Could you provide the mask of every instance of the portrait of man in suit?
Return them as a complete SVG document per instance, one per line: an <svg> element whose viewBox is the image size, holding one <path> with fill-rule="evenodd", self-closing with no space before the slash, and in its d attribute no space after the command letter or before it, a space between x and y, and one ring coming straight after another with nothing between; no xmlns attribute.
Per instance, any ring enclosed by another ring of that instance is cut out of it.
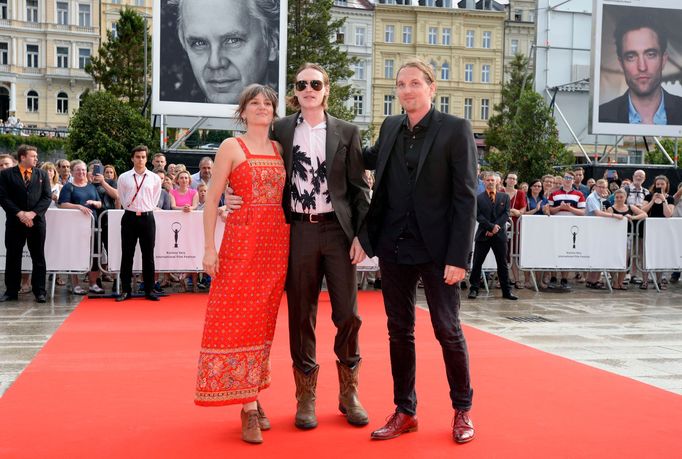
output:
<svg viewBox="0 0 682 459"><path fill-rule="evenodd" d="M665 25L655 17L645 12L639 13L632 12L623 16L616 25L613 36L615 44L618 63L628 90L623 94L599 106L599 122L608 123L622 123L652 125L682 125L682 97L671 94L661 87L663 72L668 62L668 33L665 29Z"/></svg>
<svg viewBox="0 0 682 459"><path fill-rule="evenodd" d="M476 173L477 151L470 121L437 111L433 105L436 88L436 80L432 67L420 59L412 59L402 64L397 74L395 92L406 114L388 116L382 124L376 143L363 151L366 169L376 170L373 196L362 233L363 246L369 256L378 256L382 278L382 292L387 315L395 410L385 425L372 433L372 439L387 440L417 429L415 378L416 358L414 336L416 292L418 281L422 279L432 323L443 353L454 415L452 437L457 444L471 441L474 437L473 424L469 416L473 393L470 381L466 342L459 322L460 286L470 262L476 207Z"/></svg>

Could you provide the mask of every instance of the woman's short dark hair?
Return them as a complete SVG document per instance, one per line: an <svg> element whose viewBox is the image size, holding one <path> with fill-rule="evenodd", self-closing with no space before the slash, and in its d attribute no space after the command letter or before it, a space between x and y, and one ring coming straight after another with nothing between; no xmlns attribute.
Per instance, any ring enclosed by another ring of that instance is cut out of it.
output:
<svg viewBox="0 0 682 459"><path fill-rule="evenodd" d="M260 94L261 94L272 103L273 109L273 114L274 118L277 118L276 110L278 103L278 97L276 92L268 86L257 84L251 84L243 90L240 96L238 106L235 112L235 115L241 123L245 125L245 121L242 117L248 103Z"/></svg>

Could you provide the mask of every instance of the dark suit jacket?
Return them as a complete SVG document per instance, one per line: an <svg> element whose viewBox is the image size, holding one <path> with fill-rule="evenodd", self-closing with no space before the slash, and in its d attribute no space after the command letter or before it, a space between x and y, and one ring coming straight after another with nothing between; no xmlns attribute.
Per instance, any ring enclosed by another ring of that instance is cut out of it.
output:
<svg viewBox="0 0 682 459"><path fill-rule="evenodd" d="M338 220L350 242L357 235L364 220L369 207L369 187L365 179L359 130L356 126L327 114L326 153L327 176L331 202ZM279 120L274 123L273 139L278 141L283 146L283 156L287 177L283 193L283 206L286 219L290 224L291 205L290 207L293 156L292 152L295 127L299 112Z"/></svg>
<svg viewBox="0 0 682 459"><path fill-rule="evenodd" d="M628 91L621 96L599 106L599 122L616 123L629 123ZM673 95L663 90L663 94L667 121L667 125L682 125L682 97Z"/></svg>
<svg viewBox="0 0 682 459"><path fill-rule="evenodd" d="M486 236L485 233L492 230L495 224L500 226L500 231L491 237L507 241L506 224L509 219L510 207L510 199L509 195L503 192L497 192L495 196L495 203L493 204L486 191L477 195L477 220L479 225L475 237L475 242L490 240L490 237Z"/></svg>
<svg viewBox="0 0 682 459"><path fill-rule="evenodd" d="M0 174L0 204L7 214L7 225L16 225L21 223L16 216L19 211L34 211L37 215L34 220L34 224L39 224L44 223L44 216L51 203L51 188L49 179L46 171L37 168L33 168L31 180L27 188L18 166L3 170Z"/></svg>
<svg viewBox="0 0 682 459"><path fill-rule="evenodd" d="M477 152L471 125L468 121L434 110L433 115L420 154L413 194L415 212L420 232L433 261L439 264L467 268L470 263L476 207L476 170ZM375 145L364 150L365 168L376 170L373 196L367 218L366 229L360 234L363 247L369 256L374 256L382 227L383 217L386 207L386 195L392 191L386 186L384 174L401 126L407 115L395 115L385 119L381 126L379 136Z"/></svg>

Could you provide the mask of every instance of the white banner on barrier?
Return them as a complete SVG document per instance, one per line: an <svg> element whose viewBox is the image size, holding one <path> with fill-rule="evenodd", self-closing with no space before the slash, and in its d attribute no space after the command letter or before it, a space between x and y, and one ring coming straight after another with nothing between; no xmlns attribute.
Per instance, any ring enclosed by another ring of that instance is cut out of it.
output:
<svg viewBox="0 0 682 459"><path fill-rule="evenodd" d="M92 260L91 253L92 219L78 210L68 209L48 209L46 213L46 229L45 254L47 271L62 272L66 271L83 272L90 270ZM4 271L6 262L6 249L5 245L6 217L4 210L0 208L0 271ZM32 263L28 249L25 245L22 262L22 271L31 271Z"/></svg>
<svg viewBox="0 0 682 459"><path fill-rule="evenodd" d="M664 269L673 270L680 270L682 267L682 240L679 239L682 232L682 218L653 218L645 220L642 224L645 225L644 238L644 270L660 270Z"/></svg>
<svg viewBox="0 0 682 459"><path fill-rule="evenodd" d="M155 211L154 216L156 223L155 256L155 270L160 271L167 271L180 272L201 270L204 250L203 212L161 211ZM108 214L109 222L108 249L109 270L117 272L120 270L121 255L121 221L124 210L109 210ZM218 217L216 227L216 249L220 247L225 226L223 221ZM141 271L142 267L139 244L137 244L133 268L136 271Z"/></svg>
<svg viewBox="0 0 682 459"><path fill-rule="evenodd" d="M520 235L520 268L525 269L598 270L624 270L627 266L627 221L610 218L555 215L549 216L521 216Z"/></svg>

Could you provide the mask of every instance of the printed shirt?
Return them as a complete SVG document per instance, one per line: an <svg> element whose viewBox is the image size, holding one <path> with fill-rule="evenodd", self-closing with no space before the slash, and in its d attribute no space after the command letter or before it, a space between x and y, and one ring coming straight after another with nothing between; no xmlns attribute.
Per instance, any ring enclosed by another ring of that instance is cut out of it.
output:
<svg viewBox="0 0 682 459"><path fill-rule="evenodd" d="M559 207L562 202L567 202L572 207L580 209L585 209L586 205L585 198L580 191L573 189L566 191L561 188L551 193L548 199L548 204L553 207ZM560 212L554 215L573 215L569 212Z"/></svg>
<svg viewBox="0 0 682 459"><path fill-rule="evenodd" d="M327 124L323 122L313 127L309 124L299 115L294 134L292 156L293 154L291 181L291 211L301 213L318 214L330 212L334 210L332 205L328 187L326 156L326 136Z"/></svg>
<svg viewBox="0 0 682 459"><path fill-rule="evenodd" d="M641 207L645 201L645 197L651 192L647 189L642 186L638 189L635 188L635 185L629 185L627 189L627 196L626 203L630 205L635 205Z"/></svg>

